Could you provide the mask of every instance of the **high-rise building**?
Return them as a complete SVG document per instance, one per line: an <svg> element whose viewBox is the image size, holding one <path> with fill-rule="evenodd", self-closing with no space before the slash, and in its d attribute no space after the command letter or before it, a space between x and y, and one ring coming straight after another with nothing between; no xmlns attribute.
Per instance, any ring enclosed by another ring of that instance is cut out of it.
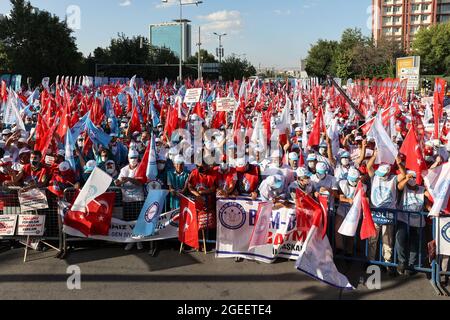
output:
<svg viewBox="0 0 450 320"><path fill-rule="evenodd" d="M150 24L149 37L149 41L151 45L156 47L167 48L174 52L178 57L181 55L184 62L191 56L191 49L192 51L191 42L191 25L188 23L192 22L188 20L182 20L180 24L180 20L174 20L174 22L155 24ZM180 26L183 29L180 32Z"/></svg>
<svg viewBox="0 0 450 320"><path fill-rule="evenodd" d="M440 23L450 22L450 0L438 0L437 7L437 22Z"/></svg>
<svg viewBox="0 0 450 320"><path fill-rule="evenodd" d="M450 0L372 0L373 4L372 21L372 27L374 39L376 43L383 38L388 39L392 39L401 43L406 50L409 51L416 34L422 28L426 28L434 24L442 22L450 21Z"/></svg>

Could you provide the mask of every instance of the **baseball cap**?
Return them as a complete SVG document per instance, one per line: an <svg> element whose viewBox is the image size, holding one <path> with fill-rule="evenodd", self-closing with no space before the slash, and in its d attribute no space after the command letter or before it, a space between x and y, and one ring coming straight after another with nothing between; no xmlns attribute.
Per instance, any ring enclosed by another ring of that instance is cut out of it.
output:
<svg viewBox="0 0 450 320"><path fill-rule="evenodd" d="M355 168L350 168L347 175L347 179L350 181L355 182L360 178L360 172Z"/></svg>
<svg viewBox="0 0 450 320"><path fill-rule="evenodd" d="M60 148L57 152L57 155L61 156L65 156L65 150L61 149Z"/></svg>
<svg viewBox="0 0 450 320"><path fill-rule="evenodd" d="M350 158L350 153L348 152L343 152L341 156L341 158Z"/></svg>
<svg viewBox="0 0 450 320"><path fill-rule="evenodd" d="M136 150L132 149L129 152L128 157L129 159L133 158L137 158L139 157L139 153Z"/></svg>
<svg viewBox="0 0 450 320"><path fill-rule="evenodd" d="M27 140L24 138L20 138L19 140L18 138L18 143L20 143L27 144Z"/></svg>
<svg viewBox="0 0 450 320"><path fill-rule="evenodd" d="M298 126L295 130L295 132L300 132L303 130L299 127Z"/></svg>
<svg viewBox="0 0 450 320"><path fill-rule="evenodd" d="M31 150L27 148L22 148L21 150L20 148L19 155L20 155L28 153L31 153Z"/></svg>
<svg viewBox="0 0 450 320"><path fill-rule="evenodd" d="M89 173L93 171L96 168L97 164L95 160L91 160L87 162L85 168L84 166L84 171L85 173Z"/></svg>
<svg viewBox="0 0 450 320"><path fill-rule="evenodd" d="M317 173L321 174L325 174L327 171L327 165L323 162L318 162L316 166L316 169Z"/></svg>
<svg viewBox="0 0 450 320"><path fill-rule="evenodd" d="M289 155L289 160L294 161L298 161L299 159L299 157L297 153L293 152L292 151Z"/></svg>
<svg viewBox="0 0 450 320"><path fill-rule="evenodd" d="M270 176L266 179L268 179L268 186L272 189L280 189L283 185L284 180L282 176L280 175L273 175L275 176Z"/></svg>
<svg viewBox="0 0 450 320"><path fill-rule="evenodd" d="M2 131L2 135L8 135L12 133L10 129L5 129Z"/></svg>
<svg viewBox="0 0 450 320"><path fill-rule="evenodd" d="M298 178L307 178L311 177L312 174L307 170L304 168L299 168L295 171Z"/></svg>
<svg viewBox="0 0 450 320"><path fill-rule="evenodd" d="M317 161L317 158L315 154L309 154L307 158L307 162L313 161Z"/></svg>
<svg viewBox="0 0 450 320"><path fill-rule="evenodd" d="M407 174L413 176L415 178L417 178L417 173L414 171L409 170L408 172L407 170Z"/></svg>
<svg viewBox="0 0 450 320"><path fill-rule="evenodd" d="M174 164L183 164L185 162L184 158L180 155L177 155L174 160Z"/></svg>

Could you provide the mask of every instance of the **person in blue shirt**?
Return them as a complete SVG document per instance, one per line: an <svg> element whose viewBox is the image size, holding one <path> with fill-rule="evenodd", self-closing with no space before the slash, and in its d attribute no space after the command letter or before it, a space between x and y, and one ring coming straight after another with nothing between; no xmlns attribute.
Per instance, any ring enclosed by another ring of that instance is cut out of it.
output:
<svg viewBox="0 0 450 320"><path fill-rule="evenodd" d="M184 169L184 158L179 155L174 158L174 168L168 171L168 185L170 193L169 198L169 202L170 210L176 209L180 207L180 201L178 193L180 194L184 194L187 188L187 181L189 176L188 172Z"/></svg>

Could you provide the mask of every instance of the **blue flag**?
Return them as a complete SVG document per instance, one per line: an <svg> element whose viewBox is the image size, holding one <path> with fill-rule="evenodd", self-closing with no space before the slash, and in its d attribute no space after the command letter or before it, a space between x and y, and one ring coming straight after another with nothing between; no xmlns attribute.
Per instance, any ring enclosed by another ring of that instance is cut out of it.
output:
<svg viewBox="0 0 450 320"><path fill-rule="evenodd" d="M118 136L119 132L119 127L117 118L111 104L111 102L109 98L106 98L104 103L104 107L105 113L108 118L112 120L111 127L111 133L117 134Z"/></svg>
<svg viewBox="0 0 450 320"><path fill-rule="evenodd" d="M73 152L75 144L75 140L72 135L71 130L67 130L66 136L65 147L65 160L70 164L71 168L71 169L76 170L76 166Z"/></svg>
<svg viewBox="0 0 450 320"><path fill-rule="evenodd" d="M150 113L152 117L152 122L153 128L156 128L160 122L160 119L158 113L155 109L153 99L150 103Z"/></svg>
<svg viewBox="0 0 450 320"><path fill-rule="evenodd" d="M87 132L92 142L98 145L103 145L101 146L107 147L112 139L112 137L104 132L97 128L91 120L89 117L86 122L86 126Z"/></svg>
<svg viewBox="0 0 450 320"><path fill-rule="evenodd" d="M73 137L78 137L81 133L81 132L86 130L86 123L90 116L90 111L84 115L73 127L71 130L71 133Z"/></svg>
<svg viewBox="0 0 450 320"><path fill-rule="evenodd" d="M165 204L166 198L169 192L166 190L151 190L148 195L140 214L135 226L133 230L133 238L143 238L148 237L154 235L163 209Z"/></svg>

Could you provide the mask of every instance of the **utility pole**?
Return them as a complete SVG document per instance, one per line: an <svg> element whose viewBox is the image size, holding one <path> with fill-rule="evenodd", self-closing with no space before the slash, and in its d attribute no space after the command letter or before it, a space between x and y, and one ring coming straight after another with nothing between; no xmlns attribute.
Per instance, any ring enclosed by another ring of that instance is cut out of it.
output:
<svg viewBox="0 0 450 320"><path fill-rule="evenodd" d="M197 44L198 46L198 80L200 81L202 78L202 66L201 49L201 44L202 46L201 39L201 28L199 25L199 39Z"/></svg>

